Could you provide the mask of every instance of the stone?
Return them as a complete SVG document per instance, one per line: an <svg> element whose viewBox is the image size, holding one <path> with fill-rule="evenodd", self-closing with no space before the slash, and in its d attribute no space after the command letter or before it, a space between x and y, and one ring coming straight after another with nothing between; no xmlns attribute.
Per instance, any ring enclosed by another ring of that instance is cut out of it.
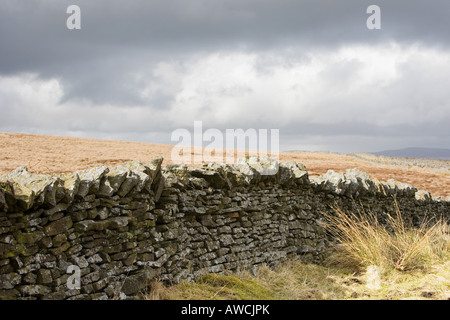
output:
<svg viewBox="0 0 450 320"><path fill-rule="evenodd" d="M278 183L282 185L289 185L290 183L305 184L309 183L308 173L304 165L293 161L288 162L279 164L278 179Z"/></svg>
<svg viewBox="0 0 450 320"><path fill-rule="evenodd" d="M249 165L250 166L257 171L259 175L264 176L276 176L279 170L279 162L266 156L260 156L258 157L254 156L250 156L249 158L245 160Z"/></svg>
<svg viewBox="0 0 450 320"><path fill-rule="evenodd" d="M418 190L420 191L415 192L415 199L417 200L426 201L430 201L432 198L431 194L429 192L422 190Z"/></svg>
<svg viewBox="0 0 450 320"><path fill-rule="evenodd" d="M81 278L81 285L83 286L87 284L94 283L92 282L97 282L100 278L100 273L99 271L95 271L95 272L90 273L86 275Z"/></svg>
<svg viewBox="0 0 450 320"><path fill-rule="evenodd" d="M40 231L34 231L36 232L25 233L19 232L17 236L16 235L17 243L22 244L26 244L28 245L37 243L39 241L44 238L45 235L44 232Z"/></svg>
<svg viewBox="0 0 450 320"><path fill-rule="evenodd" d="M328 170L327 173L312 180L318 187L324 190L332 192L338 195L344 195L355 198L369 194L373 196L380 192L379 184L369 178L368 174L357 169L347 169L345 174L335 172L332 170Z"/></svg>
<svg viewBox="0 0 450 320"><path fill-rule="evenodd" d="M110 197L117 193L120 188L122 184L126 179L130 172L130 170L122 166L120 166L111 168L109 172L105 175L105 179L103 180L99 190L99 195L107 197Z"/></svg>
<svg viewBox="0 0 450 320"><path fill-rule="evenodd" d="M49 248L53 246L52 242L51 237L47 236L48 237L43 237L39 242L39 247L44 248Z"/></svg>
<svg viewBox="0 0 450 320"><path fill-rule="evenodd" d="M73 224L71 218L68 216L62 218L51 223L45 227L45 234L49 236L53 236L64 232L71 228Z"/></svg>
<svg viewBox="0 0 450 320"><path fill-rule="evenodd" d="M148 163L145 164L145 165L147 169L146 173L150 176L150 178L154 181L160 172L161 170L161 166L163 162L164 159L161 157L154 159Z"/></svg>
<svg viewBox="0 0 450 320"><path fill-rule="evenodd" d="M415 194L418 190L414 187L406 183L404 183L397 181L393 179L389 179L384 183L384 187L385 189L387 194L392 195L400 195L410 197L415 197Z"/></svg>
<svg viewBox="0 0 450 320"><path fill-rule="evenodd" d="M345 190L344 184L345 178L344 174L340 173L338 173L332 170L327 170L326 174L322 175L317 178L312 180L314 182L320 187L324 190L330 191L337 194L343 194Z"/></svg>
<svg viewBox="0 0 450 320"><path fill-rule="evenodd" d="M6 200L5 195L3 189L0 184L0 210L4 210L6 206Z"/></svg>
<svg viewBox="0 0 450 320"><path fill-rule="evenodd" d="M47 269L41 269L37 271L37 283L40 284L48 284L52 283L53 279L52 278L51 271Z"/></svg>
<svg viewBox="0 0 450 320"><path fill-rule="evenodd" d="M49 204L56 205L55 194L56 188L58 184L62 183L62 181L56 177L45 175L29 173L26 166L21 166L10 173L0 177L0 186L3 188L8 188L15 198L21 209L26 210L30 209L36 200L38 203L43 204L46 199Z"/></svg>
<svg viewBox="0 0 450 320"><path fill-rule="evenodd" d="M78 192L80 181L79 175L76 173L62 173L62 174L55 175L63 181L63 185L64 191L65 202L68 203L72 202L75 196Z"/></svg>
<svg viewBox="0 0 450 320"><path fill-rule="evenodd" d="M232 244L234 241L234 240L232 236L228 234L224 234L219 237L219 239L220 243L224 246L228 246Z"/></svg>
<svg viewBox="0 0 450 320"><path fill-rule="evenodd" d="M234 186L248 186L252 184L257 184L261 178L261 174L251 166L248 163L245 159L238 159L235 164L231 166L231 173L227 175L228 179L231 181Z"/></svg>
<svg viewBox="0 0 450 320"><path fill-rule="evenodd" d="M136 179L137 183L136 185L137 191L141 191L143 190L150 191L151 185L152 181L153 183L153 178L154 172L152 171L146 166L142 163L137 161L129 161L125 163L122 166L130 170L131 174L129 177L132 176Z"/></svg>
<svg viewBox="0 0 450 320"><path fill-rule="evenodd" d="M67 241L67 236L64 234L58 234L52 238L52 243L54 247L58 247L60 246Z"/></svg>
<svg viewBox="0 0 450 320"><path fill-rule="evenodd" d="M22 277L19 274L15 273L9 273L7 274L0 274L0 290L9 289L14 289L16 285L20 284L21 282Z"/></svg>
<svg viewBox="0 0 450 320"><path fill-rule="evenodd" d="M110 228L116 229L117 228L121 228L127 226L132 218L128 217L116 217L110 219Z"/></svg>
<svg viewBox="0 0 450 320"><path fill-rule="evenodd" d="M78 188L77 195L83 198L89 194L89 193L93 194L99 191L101 179L109 172L109 168L105 166L100 166L102 167L97 167L92 169L77 171L76 173L79 178L79 184Z"/></svg>
<svg viewBox="0 0 450 320"><path fill-rule="evenodd" d="M186 165L180 165L170 164L163 168L162 170L162 174L164 178L166 184L166 188L177 187L183 187L183 186L188 184L189 180L188 179L188 169Z"/></svg>
<svg viewBox="0 0 450 320"><path fill-rule="evenodd" d="M0 288L0 298L3 300L17 300L17 298L20 294L20 292L19 291L15 289L7 290L1 290Z"/></svg>
<svg viewBox="0 0 450 320"><path fill-rule="evenodd" d="M127 258L123 260L124 265L126 266L130 266L134 264L137 260L137 254L135 253L131 254L127 257Z"/></svg>
<svg viewBox="0 0 450 320"><path fill-rule="evenodd" d="M71 217L74 222L81 221L87 218L88 214L87 211L83 210L81 211L70 212L70 215Z"/></svg>
<svg viewBox="0 0 450 320"><path fill-rule="evenodd" d="M60 203L58 204L50 209L49 209L45 211L45 215L48 216L55 215L53 214L59 213L66 210L69 206L69 204L65 203Z"/></svg>
<svg viewBox="0 0 450 320"><path fill-rule="evenodd" d="M23 296L41 296L47 294L49 294L51 291L52 290L48 287L43 285L26 285L22 286L19 286L19 290Z"/></svg>
<svg viewBox="0 0 450 320"><path fill-rule="evenodd" d="M85 257L74 257L73 256L72 261L81 268L86 268L90 265L89 264Z"/></svg>
<svg viewBox="0 0 450 320"><path fill-rule="evenodd" d="M12 250L13 246L12 244L8 243L0 243L0 257L6 257L8 253Z"/></svg>
<svg viewBox="0 0 450 320"><path fill-rule="evenodd" d="M57 256L66 251L70 248L70 243L68 242L63 243L60 247L49 249L49 250L53 255Z"/></svg>
<svg viewBox="0 0 450 320"><path fill-rule="evenodd" d="M202 179L195 182L195 184L200 185L204 184L200 181L202 180L205 182L204 187L211 186L215 188L221 188L229 186L229 182L223 171L221 167L217 167L212 170L212 168L210 164L204 165L200 168L188 168L188 174L195 178Z"/></svg>
<svg viewBox="0 0 450 320"><path fill-rule="evenodd" d="M109 212L108 208L104 207L102 207L102 208L98 210L98 217L100 220L104 220L108 218L109 216Z"/></svg>
<svg viewBox="0 0 450 320"><path fill-rule="evenodd" d="M23 280L22 280L24 284L36 284L37 278L36 274L32 273L26 273L28 274L24 275Z"/></svg>
<svg viewBox="0 0 450 320"><path fill-rule="evenodd" d="M130 296L135 295L147 286L151 280L155 278L159 274L159 270L148 268L146 270L138 274L127 277L124 282L121 290L125 295Z"/></svg>
<svg viewBox="0 0 450 320"><path fill-rule="evenodd" d="M85 220L76 223L73 225L76 232L87 232L95 229L96 222L92 220Z"/></svg>
<svg viewBox="0 0 450 320"><path fill-rule="evenodd" d="M14 257L10 259L5 259L4 261L8 262L0 265L6 265L10 263L12 264L15 269L19 269L23 267L24 265L22 261L19 257Z"/></svg>

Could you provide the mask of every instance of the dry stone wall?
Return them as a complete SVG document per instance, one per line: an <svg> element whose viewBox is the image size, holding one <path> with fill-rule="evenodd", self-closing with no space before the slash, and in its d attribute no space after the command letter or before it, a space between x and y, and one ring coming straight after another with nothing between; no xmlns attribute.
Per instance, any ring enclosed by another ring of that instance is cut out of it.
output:
<svg viewBox="0 0 450 320"><path fill-rule="evenodd" d="M251 158L233 165L209 164L196 169L177 164L161 168L162 158L149 163L129 162L114 168L103 167L52 176L32 174L24 166L0 178L0 299L105 299L137 297L152 278L176 283L182 279L192 279L205 273L254 268L263 263L273 265L292 255L309 261L320 262L332 238L322 227L322 212L331 212L334 205L347 210L359 210L370 209L381 217L395 211L393 197L397 200L402 213L417 225L427 216L450 218L450 202L433 198L426 192L396 181L383 182L372 180L363 172L354 169L342 174L331 171L317 179L310 179L304 165L293 162L278 164L268 159ZM80 286L73 288L73 270L74 265L79 272Z"/></svg>

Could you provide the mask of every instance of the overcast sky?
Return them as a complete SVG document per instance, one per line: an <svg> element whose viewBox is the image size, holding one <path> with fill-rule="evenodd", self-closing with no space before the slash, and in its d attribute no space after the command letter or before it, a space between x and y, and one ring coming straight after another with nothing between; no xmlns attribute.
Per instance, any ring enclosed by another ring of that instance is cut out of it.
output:
<svg viewBox="0 0 450 320"><path fill-rule="evenodd" d="M409 147L450 147L450 0L370 0L296 0L82 0L0 0L0 131L48 134L177 144L171 141L171 132L178 128L192 129L195 120L202 120L204 128L231 129L280 129L280 150L325 150L339 152L367 152ZM67 7L73 3L81 7L81 30L70 30L66 28ZM370 30L366 27L367 7L376 3L381 9L381 30Z"/></svg>

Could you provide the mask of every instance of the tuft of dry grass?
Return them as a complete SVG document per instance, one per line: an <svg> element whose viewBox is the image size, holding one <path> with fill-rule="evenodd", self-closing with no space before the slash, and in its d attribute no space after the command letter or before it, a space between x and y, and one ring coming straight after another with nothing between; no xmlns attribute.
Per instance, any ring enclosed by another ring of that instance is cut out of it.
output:
<svg viewBox="0 0 450 320"><path fill-rule="evenodd" d="M384 273L394 269L402 271L428 267L433 264L448 260L450 251L449 230L447 222L441 219L434 223L427 219L418 227L408 226L397 206L396 215L388 215L384 224L380 223L376 215L371 212L365 213L346 213L338 208L334 208L334 215L324 213L326 221L324 225L337 239L339 243L336 247L334 253L330 256L329 261L350 267L366 267L370 265L377 265Z"/></svg>

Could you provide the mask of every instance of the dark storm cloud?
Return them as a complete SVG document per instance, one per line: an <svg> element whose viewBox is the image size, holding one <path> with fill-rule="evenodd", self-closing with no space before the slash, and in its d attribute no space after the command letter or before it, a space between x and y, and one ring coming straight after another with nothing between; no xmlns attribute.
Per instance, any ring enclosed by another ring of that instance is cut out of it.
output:
<svg viewBox="0 0 450 320"><path fill-rule="evenodd" d="M152 1L145 0L115 1L25 1L3 0L0 15L0 73L34 72L45 78L58 77L64 83L66 94L65 99L86 98L96 103L145 103L123 83L130 83L129 73L140 71L144 65L150 69L158 62L169 57L177 58L199 52L245 50L271 50L278 47L293 45L332 47L353 42L374 42L392 38L402 41L419 41L433 45L448 45L446 12L450 12L450 3L446 1L379 1L382 11L382 32L374 33L367 30L365 23L368 16L365 11L372 1L356 1L352 0L300 1L289 0L275 1L200 0ZM74 3L82 9L82 30L72 31L65 27L67 6Z"/></svg>
<svg viewBox="0 0 450 320"><path fill-rule="evenodd" d="M307 134L324 137L356 135L389 139L402 136L412 144L421 136L432 137L442 145L449 144L445 122L450 120L447 103L449 79L444 56L439 56L438 63L421 58L419 53L394 62L400 81L391 80L386 87L368 84L360 90L354 89L360 81L373 77L367 69L371 62L345 57L341 59L319 59L322 69L313 68L316 57L312 51L331 55L343 47L369 46L376 50L392 42L407 47L418 42L421 50L433 48L444 54L450 49L449 24L450 1L440 0L423 1L309 0L175 0L171 1L151 0L61 0L2 0L0 7L0 76L0 85L0 130L33 130L37 132L48 130L88 133L100 137L120 138L119 131L123 131L123 137L142 137L142 132L172 130L178 126L190 123L201 114L212 127L253 126L278 127L288 134ZM66 29L67 7L75 3L81 7L81 30ZM367 7L373 4L381 6L381 30L366 29ZM309 68L318 81L296 81L290 70L302 71ZM218 52L232 57L219 71L223 58L209 58ZM225 76L235 62L238 66L233 75ZM272 100L265 92L272 91L278 98ZM395 121L384 126L379 123L391 120ZM161 119L154 119L153 112L157 112ZM250 65L248 73L239 72ZM272 88L280 84L279 92ZM432 121L437 116L442 122Z"/></svg>

